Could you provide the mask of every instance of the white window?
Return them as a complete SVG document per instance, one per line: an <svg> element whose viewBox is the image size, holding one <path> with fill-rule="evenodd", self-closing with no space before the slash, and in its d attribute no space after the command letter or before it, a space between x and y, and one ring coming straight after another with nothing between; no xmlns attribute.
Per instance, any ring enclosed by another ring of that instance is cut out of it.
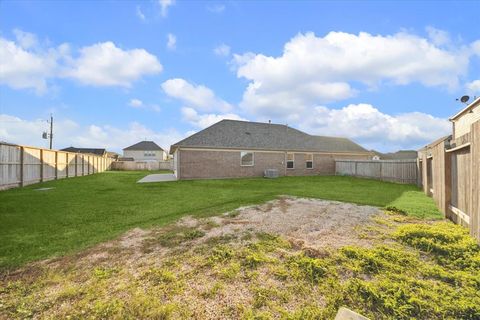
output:
<svg viewBox="0 0 480 320"><path fill-rule="evenodd" d="M294 169L294 153L287 153L287 157L286 166L287 169Z"/></svg>
<svg viewBox="0 0 480 320"><path fill-rule="evenodd" d="M240 153L241 157L241 166L253 166L254 164L254 153L252 152L243 151Z"/></svg>
<svg viewBox="0 0 480 320"><path fill-rule="evenodd" d="M306 154L306 168L309 169L313 169L313 154Z"/></svg>

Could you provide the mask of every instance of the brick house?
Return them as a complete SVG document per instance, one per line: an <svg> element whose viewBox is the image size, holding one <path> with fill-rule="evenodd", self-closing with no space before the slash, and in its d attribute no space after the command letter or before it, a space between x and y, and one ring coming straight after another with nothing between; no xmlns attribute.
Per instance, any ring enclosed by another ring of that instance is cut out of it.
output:
<svg viewBox="0 0 480 320"><path fill-rule="evenodd" d="M266 169L277 169L280 176L329 175L335 174L335 159L371 159L373 154L351 140L344 138L311 135L285 125L231 120L223 120L191 136L172 145L170 151L174 158L174 173L178 179L227 178L263 176Z"/></svg>

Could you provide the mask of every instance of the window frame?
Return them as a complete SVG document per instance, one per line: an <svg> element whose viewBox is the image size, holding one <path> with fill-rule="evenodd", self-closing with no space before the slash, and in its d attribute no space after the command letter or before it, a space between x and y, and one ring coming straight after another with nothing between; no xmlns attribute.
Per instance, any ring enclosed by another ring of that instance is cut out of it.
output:
<svg viewBox="0 0 480 320"><path fill-rule="evenodd" d="M313 157L314 159L313 153L308 153L310 154L306 154L306 159L305 161L306 169L311 170L313 169ZM308 167L308 163L311 163L311 167ZM308 160L309 156L311 157L311 160Z"/></svg>
<svg viewBox="0 0 480 320"><path fill-rule="evenodd" d="M144 157L154 157L156 156L156 152L151 150L144 150Z"/></svg>
<svg viewBox="0 0 480 320"><path fill-rule="evenodd" d="M286 163L285 163L287 171L288 170L294 170L295 168L295 153L289 152L287 152L286 155ZM288 156L291 155L292 155L293 160L288 160ZM290 168L289 169L288 165L290 161L292 163L292 167Z"/></svg>
<svg viewBox="0 0 480 320"><path fill-rule="evenodd" d="M255 163L255 153L252 151L240 151L240 166L243 167L253 167ZM252 154L252 159L251 164L243 164L243 158L244 154L247 154L250 153Z"/></svg>

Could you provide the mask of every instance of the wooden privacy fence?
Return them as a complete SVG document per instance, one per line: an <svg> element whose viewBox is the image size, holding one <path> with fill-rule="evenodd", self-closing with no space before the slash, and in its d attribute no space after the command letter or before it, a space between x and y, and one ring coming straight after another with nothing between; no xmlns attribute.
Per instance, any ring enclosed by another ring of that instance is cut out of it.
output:
<svg viewBox="0 0 480 320"><path fill-rule="evenodd" d="M166 161L117 161L112 163L112 170L145 170L149 171L156 170L173 170L173 160L168 160Z"/></svg>
<svg viewBox="0 0 480 320"><path fill-rule="evenodd" d="M24 186L35 183L57 179L87 175L105 171L111 168L112 159L100 156L67 152L31 147L0 143L0 190Z"/></svg>
<svg viewBox="0 0 480 320"><path fill-rule="evenodd" d="M419 152L419 166L422 173L422 185L425 193L433 198L442 213L449 219L470 229L470 233L480 242L480 120L471 125L471 129L469 133L455 139L448 137L443 138L432 143Z"/></svg>
<svg viewBox="0 0 480 320"><path fill-rule="evenodd" d="M335 165L336 175L344 175L360 177L365 177L387 181L411 184L418 184L418 176L417 161L416 159L408 160L346 160L335 160Z"/></svg>

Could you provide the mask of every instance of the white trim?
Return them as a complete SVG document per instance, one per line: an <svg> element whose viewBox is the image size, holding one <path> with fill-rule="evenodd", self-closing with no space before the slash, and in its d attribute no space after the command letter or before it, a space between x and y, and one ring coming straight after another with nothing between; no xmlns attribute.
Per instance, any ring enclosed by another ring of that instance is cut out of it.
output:
<svg viewBox="0 0 480 320"><path fill-rule="evenodd" d="M478 102L480 101L480 97L479 97L473 101L473 102L468 105L463 109L456 114L450 118L448 119L451 121L455 120L461 115L471 108Z"/></svg>
<svg viewBox="0 0 480 320"><path fill-rule="evenodd" d="M314 160L314 158L313 153L309 153L305 154L306 156L305 164L305 168L308 170L313 170ZM308 162L311 162L312 166L309 168L307 165ZM311 155L311 160L307 160L307 156L308 156Z"/></svg>
<svg viewBox="0 0 480 320"><path fill-rule="evenodd" d="M451 149L445 150L445 152L452 152L465 148L470 147L471 143L469 142L467 143L466 143Z"/></svg>
<svg viewBox="0 0 480 320"><path fill-rule="evenodd" d="M465 223L470 224L470 217L465 213L459 209L451 205L449 205L449 209L458 217L464 221Z"/></svg>
<svg viewBox="0 0 480 320"><path fill-rule="evenodd" d="M255 163L255 152L251 151L240 151L240 166L243 167L253 167ZM251 153L252 155L252 164L242 164L242 153Z"/></svg>

